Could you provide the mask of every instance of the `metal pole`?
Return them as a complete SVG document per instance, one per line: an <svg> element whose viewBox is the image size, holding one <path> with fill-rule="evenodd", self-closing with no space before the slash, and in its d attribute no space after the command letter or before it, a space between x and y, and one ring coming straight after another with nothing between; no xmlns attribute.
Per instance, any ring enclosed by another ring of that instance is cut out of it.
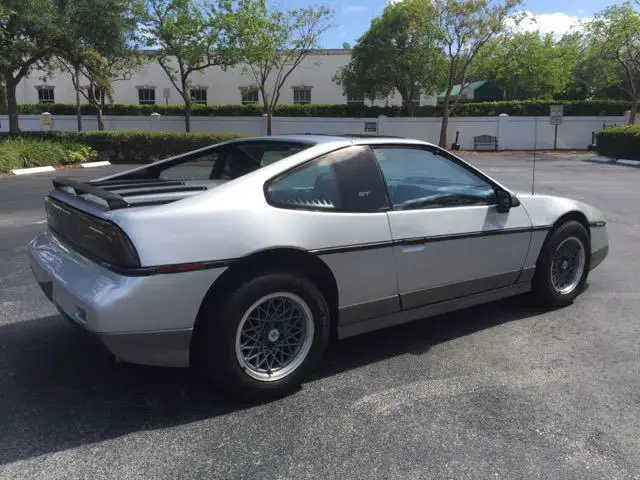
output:
<svg viewBox="0 0 640 480"><path fill-rule="evenodd" d="M557 140L558 126L556 123L554 130L554 152L557 148Z"/></svg>

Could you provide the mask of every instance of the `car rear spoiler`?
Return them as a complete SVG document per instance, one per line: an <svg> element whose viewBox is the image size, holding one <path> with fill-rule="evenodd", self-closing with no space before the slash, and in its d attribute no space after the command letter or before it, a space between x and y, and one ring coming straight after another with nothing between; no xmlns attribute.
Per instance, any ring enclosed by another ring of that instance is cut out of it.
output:
<svg viewBox="0 0 640 480"><path fill-rule="evenodd" d="M91 195L104 200L110 210L121 209L135 206L156 205L170 202L176 199L168 198L139 202L130 202L125 198L129 196L154 195L173 193L202 191L207 190L207 186L196 186L188 185L181 181L150 179L127 179L109 180L93 183L80 182L69 178L56 178L52 180L54 188L79 196L84 195ZM118 190L122 193L116 193L112 190Z"/></svg>
<svg viewBox="0 0 640 480"><path fill-rule="evenodd" d="M122 196L101 188L96 187L90 184L76 181L68 178L54 178L52 181L54 188L61 189L70 188L76 195L89 194L105 200L110 210L130 207L131 204L125 200Z"/></svg>

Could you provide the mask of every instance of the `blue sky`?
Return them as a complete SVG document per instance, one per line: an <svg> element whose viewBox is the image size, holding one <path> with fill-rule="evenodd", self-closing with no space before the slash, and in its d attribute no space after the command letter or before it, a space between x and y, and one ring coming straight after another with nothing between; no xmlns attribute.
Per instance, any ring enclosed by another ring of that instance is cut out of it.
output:
<svg viewBox="0 0 640 480"><path fill-rule="evenodd" d="M383 10L386 0L268 0L267 4L283 8L290 8L321 4L333 9L335 13L335 28L325 34L322 40L322 48L340 48L345 41L353 44L358 37L366 31L372 18L379 15ZM573 24L582 19L587 19L608 6L617 2L610 0L565 0L561 1L553 0L530 0L524 2L521 8L536 17L536 24L524 25L524 29L539 29L543 34L552 31L557 35L561 35Z"/></svg>

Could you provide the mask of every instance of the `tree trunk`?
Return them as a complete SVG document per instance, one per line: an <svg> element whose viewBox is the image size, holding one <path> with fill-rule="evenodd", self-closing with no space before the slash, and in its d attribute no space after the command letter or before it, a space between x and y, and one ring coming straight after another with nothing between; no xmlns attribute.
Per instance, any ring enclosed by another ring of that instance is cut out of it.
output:
<svg viewBox="0 0 640 480"><path fill-rule="evenodd" d="M638 105L640 101L640 98L636 97L633 101L631 107L629 121L629 125L631 125L635 124L635 120L638 108Z"/></svg>
<svg viewBox="0 0 640 480"><path fill-rule="evenodd" d="M80 88L80 83L79 85L80 78L79 69L75 68L74 74L74 78L76 99L76 107L77 127L77 131L80 132L83 130L82 119L81 105Z"/></svg>
<svg viewBox="0 0 640 480"><path fill-rule="evenodd" d="M272 128L273 112L273 108L269 107L267 110L267 136L271 136L272 134Z"/></svg>
<svg viewBox="0 0 640 480"><path fill-rule="evenodd" d="M415 111L413 99L409 98L406 102L406 110L407 114L409 117L413 117L414 115L414 109Z"/></svg>
<svg viewBox="0 0 640 480"><path fill-rule="evenodd" d="M9 131L13 133L19 132L19 119L17 102L16 97L16 86L15 81L11 73L10 73L5 76L6 94L7 107L9 119Z"/></svg>
<svg viewBox="0 0 640 480"><path fill-rule="evenodd" d="M441 128L439 140L439 146L442 148L446 148L447 138L447 134L449 118L449 107L451 91L452 87L450 85L447 90L443 104L443 108Z"/></svg>
<svg viewBox="0 0 640 480"><path fill-rule="evenodd" d="M97 113L97 118L98 130L102 132L105 128L104 124L103 111L103 107L99 105L96 107Z"/></svg>
<svg viewBox="0 0 640 480"><path fill-rule="evenodd" d="M186 102L185 105L185 130L188 134L191 130L191 107L190 103Z"/></svg>

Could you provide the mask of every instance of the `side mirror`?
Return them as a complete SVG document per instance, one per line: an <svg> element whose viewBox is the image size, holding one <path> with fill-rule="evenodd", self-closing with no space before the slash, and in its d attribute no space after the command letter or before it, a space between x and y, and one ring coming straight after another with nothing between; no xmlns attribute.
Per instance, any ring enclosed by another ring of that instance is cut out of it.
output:
<svg viewBox="0 0 640 480"><path fill-rule="evenodd" d="M518 198L513 194L505 190L497 190L496 193L496 208L499 213L504 213L508 212L511 208L515 207L520 206L520 202Z"/></svg>

